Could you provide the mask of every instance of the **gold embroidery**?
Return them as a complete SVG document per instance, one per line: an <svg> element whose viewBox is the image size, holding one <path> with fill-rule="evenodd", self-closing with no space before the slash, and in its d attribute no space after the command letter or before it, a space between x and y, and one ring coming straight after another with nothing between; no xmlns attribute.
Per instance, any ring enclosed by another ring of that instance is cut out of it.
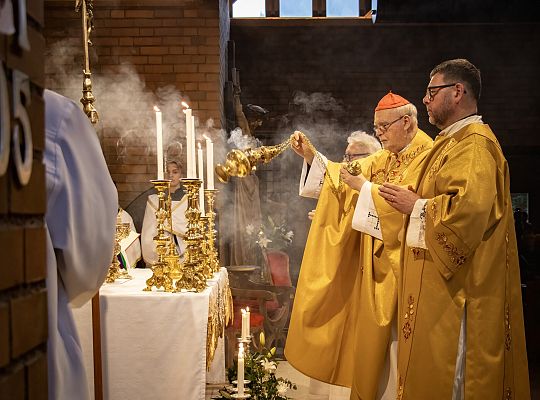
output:
<svg viewBox="0 0 540 400"><path fill-rule="evenodd" d="M401 375L399 378L399 386L396 399L398 400L402 400L403 398L403 391L404 393L403 382Z"/></svg>
<svg viewBox="0 0 540 400"><path fill-rule="evenodd" d="M414 247L412 250L414 258L415 261L421 258L422 252L423 254L423 249Z"/></svg>
<svg viewBox="0 0 540 400"><path fill-rule="evenodd" d="M507 387L505 393L505 400L511 400L512 398L512 391L510 387Z"/></svg>
<svg viewBox="0 0 540 400"><path fill-rule="evenodd" d="M508 352L509 350L510 352L512 339L511 334L510 313L509 306L510 305L506 304L505 309L505 347Z"/></svg>
<svg viewBox="0 0 540 400"><path fill-rule="evenodd" d="M385 182L388 182L396 184L400 183L403 179L409 165L419 154L426 150L426 145L422 145L413 150L405 153L396 158L396 154L392 154L388 157L386 167L379 169L372 173L370 181L376 184L381 184Z"/></svg>
<svg viewBox="0 0 540 400"><path fill-rule="evenodd" d="M448 240L447 236L443 233L436 233L436 240L443 248L447 253L452 263L459 267L466 262L466 258L463 251L459 250L455 245Z"/></svg>
<svg viewBox="0 0 540 400"><path fill-rule="evenodd" d="M411 295L409 295L408 300L408 307L404 315L405 322L402 328L402 330L405 340L409 338L412 333L412 329L411 324L413 322L415 310L414 309L414 297Z"/></svg>
<svg viewBox="0 0 540 400"><path fill-rule="evenodd" d="M453 138L451 138L447 144L444 147L437 157L435 161L432 165L428 174L428 180L431 180L436 172L438 171L440 167L442 162L442 158L444 157L446 153L453 145L457 143L457 141Z"/></svg>
<svg viewBox="0 0 540 400"><path fill-rule="evenodd" d="M437 204L435 199L433 199L430 206L431 211L432 215L432 220L435 222L437 214Z"/></svg>

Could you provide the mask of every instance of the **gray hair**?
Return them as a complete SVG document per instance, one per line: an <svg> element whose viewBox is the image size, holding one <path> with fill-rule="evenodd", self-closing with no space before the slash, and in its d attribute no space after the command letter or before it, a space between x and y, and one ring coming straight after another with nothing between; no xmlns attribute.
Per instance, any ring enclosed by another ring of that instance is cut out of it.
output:
<svg viewBox="0 0 540 400"><path fill-rule="evenodd" d="M363 131L353 131L347 139L348 144L356 143L360 143L364 144L367 148L369 153L372 154L381 149L381 145L379 141L373 136Z"/></svg>
<svg viewBox="0 0 540 400"><path fill-rule="evenodd" d="M417 108L411 103L395 108L403 115L406 115L410 116L413 122L413 125L416 126L418 125L417 112Z"/></svg>

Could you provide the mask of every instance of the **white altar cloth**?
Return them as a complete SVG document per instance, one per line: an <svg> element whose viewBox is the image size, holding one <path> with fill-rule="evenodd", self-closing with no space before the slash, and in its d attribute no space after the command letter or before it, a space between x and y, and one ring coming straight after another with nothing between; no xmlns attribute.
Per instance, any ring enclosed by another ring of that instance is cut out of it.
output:
<svg viewBox="0 0 540 400"><path fill-rule="evenodd" d="M223 282L227 277L226 269L222 268L209 283L209 287L200 293L168 293L161 291L143 292L145 282L151 275L150 269L132 269L128 272L133 276L133 280L104 284L100 291L103 380L104 400L136 399L185 400L200 400L205 398L205 384L225 382L225 361L223 338L219 339L214 358L207 372L206 363L207 330L210 294L215 299L219 281ZM93 369L91 301L81 308L73 310L84 354L89 386L93 395Z"/></svg>

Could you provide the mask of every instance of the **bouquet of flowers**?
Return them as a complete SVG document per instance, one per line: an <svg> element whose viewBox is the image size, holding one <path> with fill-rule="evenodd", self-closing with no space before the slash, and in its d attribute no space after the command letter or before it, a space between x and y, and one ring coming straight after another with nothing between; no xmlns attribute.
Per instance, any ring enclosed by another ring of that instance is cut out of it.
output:
<svg viewBox="0 0 540 400"><path fill-rule="evenodd" d="M269 247L279 249L283 249L291 244L294 234L292 230L288 230L285 222L277 224L269 215L266 220L262 223L257 232L252 224L246 226L246 232L249 237L255 237L255 243L265 249Z"/></svg>
<svg viewBox="0 0 540 400"><path fill-rule="evenodd" d="M269 350L264 347L265 343L264 332L260 333L260 349L250 354L246 353L244 360L245 370L245 379L251 382L246 386L250 389L251 399L256 400L286 400L291 398L286 396L286 392L290 389L296 390L297 386L287 379L280 377L276 377L275 372L277 368L278 362L273 360L275 355L275 347ZM214 399L231 399L234 392L234 386L227 386L219 390L219 395L212 398ZM229 383L237 378L237 362L227 371Z"/></svg>

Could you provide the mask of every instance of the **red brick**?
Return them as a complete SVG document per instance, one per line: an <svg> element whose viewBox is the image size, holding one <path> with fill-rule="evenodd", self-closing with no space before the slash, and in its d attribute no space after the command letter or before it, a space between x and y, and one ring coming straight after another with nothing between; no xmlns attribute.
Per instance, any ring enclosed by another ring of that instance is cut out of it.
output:
<svg viewBox="0 0 540 400"><path fill-rule="evenodd" d="M113 36L135 36L139 35L140 30L138 29L140 28L112 28L111 31L110 35Z"/></svg>
<svg viewBox="0 0 540 400"><path fill-rule="evenodd" d="M161 45L162 43L162 38L160 37L137 37L135 38L134 39L134 45L141 46L152 46Z"/></svg>
<svg viewBox="0 0 540 400"><path fill-rule="evenodd" d="M122 45L122 43L119 43L119 39L117 38L105 37L103 37L93 41L95 44L101 46L113 46ZM124 40L126 38L121 38L120 40ZM129 44L132 45L133 43Z"/></svg>
<svg viewBox="0 0 540 400"><path fill-rule="evenodd" d="M220 68L221 68L219 64L199 64L198 67L198 71L201 72L205 72L219 74L220 72Z"/></svg>
<svg viewBox="0 0 540 400"><path fill-rule="evenodd" d="M195 18L199 16L199 13L197 9L185 9L184 12L184 17L187 18Z"/></svg>
<svg viewBox="0 0 540 400"><path fill-rule="evenodd" d="M174 65L174 72L189 73L193 73L197 72L197 64L176 64L178 65Z"/></svg>
<svg viewBox="0 0 540 400"><path fill-rule="evenodd" d="M210 60L211 56L197 55L191 57L191 62L196 64L207 63L205 62L211 63L215 63L211 61Z"/></svg>
<svg viewBox="0 0 540 400"><path fill-rule="evenodd" d="M179 54L183 54L185 52L183 51L184 47L182 46L172 46L168 47L168 54L175 55Z"/></svg>
<svg viewBox="0 0 540 400"><path fill-rule="evenodd" d="M181 64L188 63L192 60L191 59L188 55L167 55L163 57L163 62L166 64Z"/></svg>
<svg viewBox="0 0 540 400"><path fill-rule="evenodd" d="M137 47L112 47L111 50L111 55L116 56L135 55L139 55L139 48ZM112 57L108 59L114 59Z"/></svg>
<svg viewBox="0 0 540 400"><path fill-rule="evenodd" d="M10 360L10 340L9 336L10 328L10 324L9 309L8 304L4 302L0 302L0 368L8 364Z"/></svg>
<svg viewBox="0 0 540 400"><path fill-rule="evenodd" d="M121 38L118 38L118 45L123 46L133 46L134 44L134 38L130 37L125 37Z"/></svg>
<svg viewBox="0 0 540 400"><path fill-rule="evenodd" d="M155 28L154 31L155 36L179 36L183 34L184 34L184 28L172 27L162 27L160 28Z"/></svg>
<svg viewBox="0 0 540 400"><path fill-rule="evenodd" d="M25 372L24 368L20 367L6 375L0 377L0 400L25 400Z"/></svg>
<svg viewBox="0 0 540 400"><path fill-rule="evenodd" d="M46 289L42 290L20 297L10 299L11 324L12 349L12 357L17 357L37 346L47 341L47 302ZM32 329L28 329L31 325Z"/></svg>
<svg viewBox="0 0 540 400"><path fill-rule="evenodd" d="M163 37L163 45L188 45L192 42L191 41L190 37L179 36L177 37Z"/></svg>
<svg viewBox="0 0 540 400"><path fill-rule="evenodd" d="M182 10L179 8L175 8L171 9L156 9L154 12L156 18L181 18L183 17Z"/></svg>
<svg viewBox="0 0 540 400"><path fill-rule="evenodd" d="M128 18L153 18L154 16L154 11L152 10L126 10L125 13L125 17Z"/></svg>
<svg viewBox="0 0 540 400"><path fill-rule="evenodd" d="M37 357L27 362L26 368L28 400L48 400L48 395L47 363L47 357L45 353L40 353Z"/></svg>
<svg viewBox="0 0 540 400"><path fill-rule="evenodd" d="M154 36L154 28L141 28L139 34L139 36L143 36L141 37L148 36Z"/></svg>
<svg viewBox="0 0 540 400"><path fill-rule="evenodd" d="M122 63L130 63L135 65L140 64L147 64L148 60L147 56L125 56L121 58Z"/></svg>
<svg viewBox="0 0 540 400"><path fill-rule="evenodd" d="M213 110L219 110L219 102L215 101L200 101L199 104L200 109Z"/></svg>
<svg viewBox="0 0 540 400"><path fill-rule="evenodd" d="M140 50L140 54L143 55L163 55L168 54L168 47L154 46L150 47L141 47Z"/></svg>
<svg viewBox="0 0 540 400"><path fill-rule="evenodd" d="M210 55L219 54L219 47L217 46L199 46L199 53L202 54L208 54Z"/></svg>
<svg viewBox="0 0 540 400"><path fill-rule="evenodd" d="M0 279L0 290L6 289L23 283L24 279L24 231L22 227L16 227L18 228L4 229L0 230L0 254L2 254L2 262L0 262L0 275L3 279Z"/></svg>
<svg viewBox="0 0 540 400"><path fill-rule="evenodd" d="M124 18L124 10L111 10L111 15L110 13L111 18Z"/></svg>
<svg viewBox="0 0 540 400"><path fill-rule="evenodd" d="M38 228L26 228L24 232L25 260L25 282L30 283L45 279L46 275L46 241L45 230L42 226Z"/></svg>
<svg viewBox="0 0 540 400"><path fill-rule="evenodd" d="M153 65L158 65L162 64L163 60L161 56L148 56L148 64Z"/></svg>
<svg viewBox="0 0 540 400"><path fill-rule="evenodd" d="M144 72L153 73L169 73L173 72L173 66L171 65L146 65L144 69L146 71Z"/></svg>

